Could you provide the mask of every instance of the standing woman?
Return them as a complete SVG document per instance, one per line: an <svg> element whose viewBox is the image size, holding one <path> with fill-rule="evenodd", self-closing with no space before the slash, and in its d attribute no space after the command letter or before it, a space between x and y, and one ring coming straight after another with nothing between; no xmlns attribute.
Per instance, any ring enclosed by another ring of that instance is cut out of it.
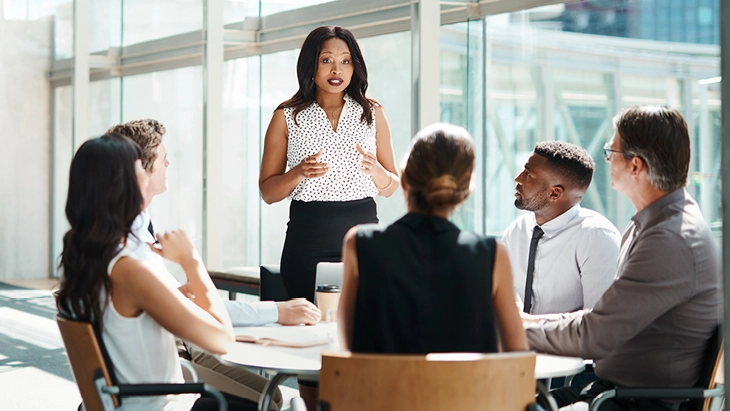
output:
<svg viewBox="0 0 730 411"><path fill-rule="evenodd" d="M378 222L373 196L390 196L400 184L395 162L389 126L382 107L365 94L368 86L366 65L356 40L349 30L336 26L322 26L313 30L304 41L297 63L298 90L294 96L277 107L266 133L259 184L264 201L270 205L287 197L291 199L289 223L281 260L281 273L289 298L304 297L313 302L316 264L323 261L332 262L340 261L343 238L348 229L357 224Z"/></svg>

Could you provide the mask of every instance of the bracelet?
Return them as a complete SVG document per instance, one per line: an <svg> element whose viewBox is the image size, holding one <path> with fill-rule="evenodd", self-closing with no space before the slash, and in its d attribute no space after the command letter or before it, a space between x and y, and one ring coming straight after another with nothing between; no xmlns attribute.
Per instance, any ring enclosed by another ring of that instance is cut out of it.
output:
<svg viewBox="0 0 730 411"><path fill-rule="evenodd" d="M388 173L389 177L390 180L388 185L382 188L376 186L375 184L376 188L380 191L383 191L388 189L392 186L394 181L393 177L391 173ZM374 180L373 181L374 183Z"/></svg>

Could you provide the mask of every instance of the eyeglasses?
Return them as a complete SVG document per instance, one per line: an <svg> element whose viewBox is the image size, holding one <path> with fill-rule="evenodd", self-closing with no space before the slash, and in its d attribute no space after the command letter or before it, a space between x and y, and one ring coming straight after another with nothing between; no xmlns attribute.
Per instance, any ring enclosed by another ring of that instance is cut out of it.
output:
<svg viewBox="0 0 730 411"><path fill-rule="evenodd" d="M604 145L603 150L606 160L610 162L612 159L613 153L625 154L626 155L630 153L628 153L623 151L615 150L610 147L610 142Z"/></svg>

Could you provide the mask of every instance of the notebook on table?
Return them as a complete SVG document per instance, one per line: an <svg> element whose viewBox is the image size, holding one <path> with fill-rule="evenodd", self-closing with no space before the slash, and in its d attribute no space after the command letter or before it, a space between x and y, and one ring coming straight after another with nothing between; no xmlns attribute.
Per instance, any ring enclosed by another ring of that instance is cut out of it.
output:
<svg viewBox="0 0 730 411"><path fill-rule="evenodd" d="M304 326L279 326L241 327L234 327L234 332L236 341L288 347L302 348L328 344L329 340L326 330L320 327Z"/></svg>

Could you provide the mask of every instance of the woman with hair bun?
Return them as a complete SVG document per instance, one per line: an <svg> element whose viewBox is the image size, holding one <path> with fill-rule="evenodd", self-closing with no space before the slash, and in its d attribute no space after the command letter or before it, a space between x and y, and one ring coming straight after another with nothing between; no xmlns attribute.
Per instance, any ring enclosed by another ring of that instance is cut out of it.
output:
<svg viewBox="0 0 730 411"><path fill-rule="evenodd" d="M401 183L407 202L408 214L388 227L373 224L356 226L347 233L343 245L344 279L338 314L341 346L354 352L373 353L421 354L435 352L487 352L527 350L526 338L515 301L509 260L505 248L493 238L463 231L447 220L455 208L470 195L475 158L473 141L466 129L448 124L435 124L422 130L415 136L402 173Z"/></svg>

